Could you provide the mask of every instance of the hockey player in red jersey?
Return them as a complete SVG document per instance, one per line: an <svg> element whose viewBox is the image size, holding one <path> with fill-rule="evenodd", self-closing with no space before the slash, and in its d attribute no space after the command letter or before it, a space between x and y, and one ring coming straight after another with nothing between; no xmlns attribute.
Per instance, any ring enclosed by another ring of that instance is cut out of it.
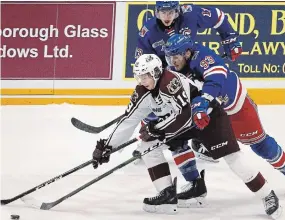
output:
<svg viewBox="0 0 285 220"><path fill-rule="evenodd" d="M211 86L203 87L202 92L209 100L216 99L220 101L222 106L229 116L237 139L240 142L246 145L250 145L251 149L259 156L265 159L276 169L285 175L285 154L281 147L278 145L274 138L270 136L265 132L258 114L257 106L249 96L246 90L245 86L243 86L236 73L228 69L223 60L211 50L208 48L192 41L191 37L177 34L171 37L166 45L165 52L170 61L169 65L174 66L175 70L179 71L195 81L206 82L211 82Z"/></svg>
<svg viewBox="0 0 285 220"><path fill-rule="evenodd" d="M254 168L250 162L246 160L239 148L232 129L229 118L225 112L214 99L210 102L205 100L204 96L191 95L191 80L179 73L162 69L162 63L158 56L153 54L144 54L138 58L134 66L134 75L138 82L129 104L125 112L125 116L119 121L107 140L99 140L93 153L93 166L97 167L99 163L109 162L110 156L102 156L113 148L115 148L130 138L140 121L156 108L161 109L156 113L159 118L157 125L151 122L141 128L140 135L142 142L136 150L142 152L160 142L166 143L161 147L156 149L142 157L147 168L151 179L158 192L157 196L144 199L144 210L148 212L167 213L173 214L177 212L177 206L180 200L177 196L176 189L176 178L172 181L169 166L163 154L162 150L167 149L171 146L171 142L179 140L183 141L194 138L201 140L205 146L212 154L215 159L223 157L233 172L243 180L247 187L259 197L264 203L265 210L267 214L275 219L281 214L282 209L279 205L279 200L262 175L258 170ZM190 127L193 123L198 127L203 127L203 130L193 128L180 135L178 134L185 129ZM176 138L167 142L171 137Z"/></svg>

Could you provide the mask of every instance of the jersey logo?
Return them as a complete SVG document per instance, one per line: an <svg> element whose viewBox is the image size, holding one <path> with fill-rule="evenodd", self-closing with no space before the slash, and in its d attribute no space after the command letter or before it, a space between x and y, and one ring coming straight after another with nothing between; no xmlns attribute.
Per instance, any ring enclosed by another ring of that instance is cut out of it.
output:
<svg viewBox="0 0 285 220"><path fill-rule="evenodd" d="M143 50L142 49L137 47L135 53L135 59L137 59L143 54Z"/></svg>
<svg viewBox="0 0 285 220"><path fill-rule="evenodd" d="M163 104L163 101L160 95L159 94L157 95L159 96L153 97L157 105L159 105Z"/></svg>
<svg viewBox="0 0 285 220"><path fill-rule="evenodd" d="M165 44L164 40L162 38L161 40L153 43L152 46L154 48L161 46L164 46Z"/></svg>
<svg viewBox="0 0 285 220"><path fill-rule="evenodd" d="M205 16L211 17L211 11L210 10L205 8L200 8L204 11L202 11L202 15Z"/></svg>
<svg viewBox="0 0 285 220"><path fill-rule="evenodd" d="M179 33L188 36L186 35L191 35L191 29L188 28L190 27L183 27L183 28L179 30Z"/></svg>
<svg viewBox="0 0 285 220"><path fill-rule="evenodd" d="M221 104L226 105L227 105L227 104L229 100L229 98L227 94L223 97L224 96L219 96L216 98Z"/></svg>
<svg viewBox="0 0 285 220"><path fill-rule="evenodd" d="M131 96L131 100L132 102L136 102L138 98L139 97L137 91L136 93L136 89Z"/></svg>
<svg viewBox="0 0 285 220"><path fill-rule="evenodd" d="M145 35L149 30L144 26L143 26L139 33L139 36L144 37Z"/></svg>
<svg viewBox="0 0 285 220"><path fill-rule="evenodd" d="M193 56L192 57L191 61L192 60L198 59L197 58L198 56L200 51L195 51Z"/></svg>
<svg viewBox="0 0 285 220"><path fill-rule="evenodd" d="M152 108L152 111L155 112L162 112L162 110L159 106L159 108Z"/></svg>
<svg viewBox="0 0 285 220"><path fill-rule="evenodd" d="M167 88L170 94L175 94L182 86L179 80L177 79L179 78L173 78L167 86Z"/></svg>
<svg viewBox="0 0 285 220"><path fill-rule="evenodd" d="M181 9L183 13L190 12L192 11L192 6L190 5L183 5L182 4Z"/></svg>

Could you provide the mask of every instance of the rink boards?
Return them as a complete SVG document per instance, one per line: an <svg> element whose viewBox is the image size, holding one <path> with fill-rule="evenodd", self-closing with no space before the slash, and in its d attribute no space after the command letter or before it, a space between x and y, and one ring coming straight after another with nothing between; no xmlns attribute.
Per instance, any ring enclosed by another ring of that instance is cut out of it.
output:
<svg viewBox="0 0 285 220"><path fill-rule="evenodd" d="M98 3L76 3L72 4L60 3L48 3L2 4L3 15L1 57L2 55L1 80L1 99L2 105L19 105L58 104L63 103L93 105L123 105L127 104L135 84L132 73L137 34L144 21L154 16L154 2L118 2ZM241 78L249 93L257 104L285 104L285 45L284 41L285 27L285 17L284 2L245 2L235 2L211 3L195 2L203 7L207 5L217 7L225 11L231 24L240 32L240 39L243 45L243 53L236 63L227 62L230 68L237 72ZM213 30L199 30L197 39L221 55L223 51L219 44L219 38ZM36 27L41 34L36 35ZM42 19L34 19L35 15ZM26 50L20 54L19 50ZM27 15L33 14L32 18Z"/></svg>

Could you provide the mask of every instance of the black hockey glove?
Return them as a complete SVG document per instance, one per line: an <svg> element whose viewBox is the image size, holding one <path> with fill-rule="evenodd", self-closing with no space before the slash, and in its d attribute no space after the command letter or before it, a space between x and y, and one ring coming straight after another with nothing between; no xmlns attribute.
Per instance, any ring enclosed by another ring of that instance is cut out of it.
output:
<svg viewBox="0 0 285 220"><path fill-rule="evenodd" d="M104 139L100 139L97 143L95 150L93 152L93 156L92 154L93 160L93 165L94 169L98 168L98 165L104 163L108 163L110 159L110 155L112 150L112 146L107 145L107 147L105 144L106 140Z"/></svg>
<svg viewBox="0 0 285 220"><path fill-rule="evenodd" d="M161 141L163 141L165 138L165 132L162 130L156 129L155 126L157 122L153 121L150 121L149 123L141 127L140 131L139 131L141 139L146 142L153 141L157 139Z"/></svg>

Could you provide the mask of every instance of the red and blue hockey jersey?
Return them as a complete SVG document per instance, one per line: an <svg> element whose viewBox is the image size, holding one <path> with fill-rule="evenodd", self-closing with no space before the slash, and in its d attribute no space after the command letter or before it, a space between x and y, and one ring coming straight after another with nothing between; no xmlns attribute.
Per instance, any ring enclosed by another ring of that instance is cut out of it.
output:
<svg viewBox="0 0 285 220"><path fill-rule="evenodd" d="M205 8L190 4L191 5L182 5L180 15L175 19L173 24L169 27L165 27L160 20L155 17L147 21L141 29L138 35L138 42L135 54L136 60L140 55L148 53L153 53L159 56L163 62L164 68L167 64L164 54L164 46L169 37L175 34L181 34L190 35L194 41L196 36L199 28L215 28L219 33L222 39L226 38L226 37L235 32L229 23L227 17L224 12L217 8L209 7Z"/></svg>
<svg viewBox="0 0 285 220"><path fill-rule="evenodd" d="M229 69L225 64L224 60L213 51L206 47L200 44L196 43L192 53L191 57L188 61L188 68L189 72L188 74L184 72L193 81L201 81L203 82L201 90L204 95L208 96L210 100L213 98L217 99L222 105L229 116L236 113L241 109L247 94L247 90L242 84L237 74Z"/></svg>

